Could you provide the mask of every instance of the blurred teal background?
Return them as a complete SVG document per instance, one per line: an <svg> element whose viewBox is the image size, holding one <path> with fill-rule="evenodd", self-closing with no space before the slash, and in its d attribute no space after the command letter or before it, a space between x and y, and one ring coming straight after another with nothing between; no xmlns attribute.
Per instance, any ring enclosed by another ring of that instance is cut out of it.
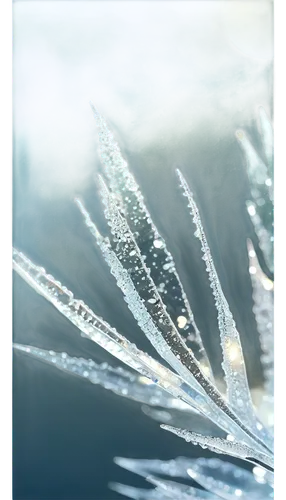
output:
<svg viewBox="0 0 286 500"><path fill-rule="evenodd" d="M105 228L101 205L96 186L96 176L100 169L95 125L89 105L91 99L108 121L142 189L148 206L174 257L208 351L214 362L217 375L221 377L219 345L215 311L197 240L174 174L175 165L182 168L196 196L222 284L241 334L251 386L258 389L262 381L259 344L252 311L251 292L245 241L248 236L255 238L244 206L249 190L243 157L234 135L236 128L244 128L259 151L260 145L256 121L258 106L262 105L271 117L273 80L272 3L267 1L22 1L18 0L14 7L14 245L64 283L97 312L145 350L151 350L128 310L100 255L94 247L73 201L75 195L81 195L101 228ZM106 487L110 480L142 485L141 480L116 467L111 460L117 455L146 458L167 458L200 455L201 451L162 431L140 411L140 406L16 353L14 360L14 500L106 500L120 498ZM14 282L14 341L115 363L112 358L84 339L54 309L16 276Z"/></svg>

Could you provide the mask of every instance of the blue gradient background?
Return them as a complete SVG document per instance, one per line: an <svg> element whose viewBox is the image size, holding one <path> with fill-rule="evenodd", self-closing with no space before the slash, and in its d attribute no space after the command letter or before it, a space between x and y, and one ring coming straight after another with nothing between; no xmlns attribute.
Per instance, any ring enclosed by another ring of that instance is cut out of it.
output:
<svg viewBox="0 0 286 500"><path fill-rule="evenodd" d="M100 170L95 126L88 102L91 98L108 120L139 183L153 218L172 252L217 376L221 376L221 359L215 310L198 243L193 236L193 228L173 170L179 165L185 174L196 197L223 287L241 334L251 386L258 389L262 381L259 343L253 315L246 245L246 237L255 238L244 204L249 192L243 156L234 136L236 128L244 128L259 151L260 145L256 119L258 105L263 105L268 113L272 114L272 14L270 2L59 2L23 2L14 3L14 245L69 287L80 298L141 348L153 352L132 317L99 252L95 249L73 201L74 195L80 195L100 227L105 228L95 177ZM14 353L13 406L14 500L106 500L123 498L108 489L108 482L115 481L144 486L144 481L113 464L113 456L168 459L178 456L201 456L203 451L163 431L142 413L139 405L55 369L20 353ZM16 275L14 281L14 341L46 348L117 364L116 360L86 339Z"/></svg>

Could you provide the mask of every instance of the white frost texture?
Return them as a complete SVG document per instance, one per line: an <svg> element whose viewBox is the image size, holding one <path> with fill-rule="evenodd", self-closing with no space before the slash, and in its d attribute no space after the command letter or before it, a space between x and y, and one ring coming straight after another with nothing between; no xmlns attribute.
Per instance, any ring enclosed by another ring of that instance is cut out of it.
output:
<svg viewBox="0 0 286 500"><path fill-rule="evenodd" d="M99 138L99 155L104 169L99 181L104 213L109 229L109 236L101 234L80 198L75 200L91 239L100 250L128 307L144 334L158 353L158 360L144 352L99 316L47 271L33 262L17 248L13 250L13 268L35 291L43 296L88 339L106 350L121 362L117 368L106 363L98 364L92 360L72 357L64 352L47 351L34 346L14 344L15 349L35 357L59 369L87 380L126 398L142 403L144 413L160 423L162 428L191 443L207 449L221 457L191 459L179 457L169 461L114 458L118 465L145 478L149 485L141 489L111 482L110 487L125 497L140 500L159 500L226 499L265 500L273 498L273 282L269 277L273 270L273 137L271 122L263 108L259 109L259 124L263 157L259 156L244 131L237 131L236 136L244 154L252 199L245 201L259 244L259 252L250 240L246 241L249 258L249 271L252 285L253 309L260 338L265 384L262 398L259 405L254 405L248 382L240 336L219 278L198 207L188 183L181 171L177 170L178 179L190 216L189 232L193 232L200 246L216 309L222 355L225 391L216 380L192 311L192 305L186 295L173 258L152 219L138 185L107 123L92 105ZM249 462L248 467L244 468L228 461L227 456ZM265 265L269 272L265 275Z"/></svg>

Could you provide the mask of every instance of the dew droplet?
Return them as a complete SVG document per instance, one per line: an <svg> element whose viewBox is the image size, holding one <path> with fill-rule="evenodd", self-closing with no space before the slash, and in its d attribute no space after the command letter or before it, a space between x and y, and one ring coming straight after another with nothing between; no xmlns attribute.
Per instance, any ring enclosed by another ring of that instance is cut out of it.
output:
<svg viewBox="0 0 286 500"><path fill-rule="evenodd" d="M156 299L155 298L152 298L148 299L148 302L152 304L155 304L156 303Z"/></svg>
<svg viewBox="0 0 286 500"><path fill-rule="evenodd" d="M157 239L156 238L153 242L154 247L157 248L163 248L164 244L162 240Z"/></svg>
<svg viewBox="0 0 286 500"><path fill-rule="evenodd" d="M254 216L256 213L256 211L254 205L249 205L247 209L250 216Z"/></svg>
<svg viewBox="0 0 286 500"><path fill-rule="evenodd" d="M184 328L186 326L187 322L187 318L184 316L178 316L177 319L178 327L180 328Z"/></svg>
<svg viewBox="0 0 286 500"><path fill-rule="evenodd" d="M256 201L257 205L259 206L263 206L265 204L265 200L262 198L258 198Z"/></svg>
<svg viewBox="0 0 286 500"><path fill-rule="evenodd" d="M171 269L169 268L173 267L173 263L171 262L169 262L163 265L163 269L166 270Z"/></svg>

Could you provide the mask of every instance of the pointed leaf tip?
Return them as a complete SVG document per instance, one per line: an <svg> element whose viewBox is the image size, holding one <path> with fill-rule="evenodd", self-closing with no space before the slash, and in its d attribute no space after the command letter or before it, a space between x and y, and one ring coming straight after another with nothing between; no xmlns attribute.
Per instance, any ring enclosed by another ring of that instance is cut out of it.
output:
<svg viewBox="0 0 286 500"><path fill-rule="evenodd" d="M79 208L82 214L86 219L89 218L89 214L85 209L81 201L77 198L76 197L75 201Z"/></svg>
<svg viewBox="0 0 286 500"><path fill-rule="evenodd" d="M114 457L113 462L114 460L114 463L122 468L127 470L131 472L137 473L137 474L141 475L142 473L140 465L140 461L138 465L136 459L121 457Z"/></svg>
<svg viewBox="0 0 286 500"><path fill-rule="evenodd" d="M111 196L111 193L102 175L100 174L98 174L98 181L101 189L105 194L109 196L110 194Z"/></svg>
<svg viewBox="0 0 286 500"><path fill-rule="evenodd" d="M266 111L264 107L260 105L258 106L257 107L257 112L260 113L264 113L262 114L266 115Z"/></svg>
<svg viewBox="0 0 286 500"><path fill-rule="evenodd" d="M90 109L93 115L97 116L98 117L102 116L101 115L93 101L90 99L88 102Z"/></svg>
<svg viewBox="0 0 286 500"><path fill-rule="evenodd" d="M175 171L179 179L179 180L181 183L182 184L184 180L184 177L180 169L178 168L177 167Z"/></svg>

